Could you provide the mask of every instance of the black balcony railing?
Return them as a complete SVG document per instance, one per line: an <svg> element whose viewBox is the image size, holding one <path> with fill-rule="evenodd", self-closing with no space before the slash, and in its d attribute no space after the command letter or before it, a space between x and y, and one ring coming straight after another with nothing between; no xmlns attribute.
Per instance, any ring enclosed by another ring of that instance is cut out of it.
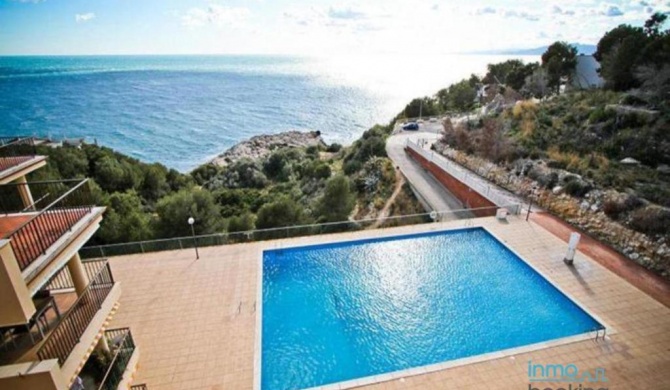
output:
<svg viewBox="0 0 670 390"><path fill-rule="evenodd" d="M28 160L36 155L36 150L34 138L30 137L0 137L0 172L18 165Z"/></svg>
<svg viewBox="0 0 670 390"><path fill-rule="evenodd" d="M122 380L125 371L135 349L135 345L129 328L106 330L105 336L113 354L112 360L98 389L99 390L116 390Z"/></svg>
<svg viewBox="0 0 670 390"><path fill-rule="evenodd" d="M38 350L37 355L40 360L57 359L62 366L69 355L80 340L80 338L102 305L114 285L112 273L108 263L106 261L92 280L91 279L87 287L57 325Z"/></svg>
<svg viewBox="0 0 670 390"><path fill-rule="evenodd" d="M60 271L52 276L42 288L52 293L61 292L66 292L74 290L74 283L71 276L68 267L63 267ZM82 261L88 280L94 280L99 272L107 263L107 259L97 259L93 260L82 260Z"/></svg>
<svg viewBox="0 0 670 390"><path fill-rule="evenodd" d="M37 212L30 214L30 219L22 224L6 237L11 239L11 245L20 268L23 271L41 255L46 253L47 249L86 215L92 211L93 203L90 188L87 183L87 179L77 181L51 182L43 183L43 196L52 201L42 207L37 205L37 199L33 205ZM9 191L18 189L17 185L0 186L4 190ZM55 199L57 193L61 194ZM11 205L5 206L11 209ZM32 184L28 184L32 189ZM39 184L36 188L41 188Z"/></svg>

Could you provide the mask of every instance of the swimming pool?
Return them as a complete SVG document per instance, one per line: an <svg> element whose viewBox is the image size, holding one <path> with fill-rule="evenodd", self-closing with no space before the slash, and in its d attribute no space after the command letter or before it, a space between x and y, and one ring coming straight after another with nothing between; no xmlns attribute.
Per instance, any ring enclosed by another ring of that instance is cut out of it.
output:
<svg viewBox="0 0 670 390"><path fill-rule="evenodd" d="M307 388L423 366L583 334L603 327L482 227L466 229L263 251L262 267L261 389L265 390Z"/></svg>

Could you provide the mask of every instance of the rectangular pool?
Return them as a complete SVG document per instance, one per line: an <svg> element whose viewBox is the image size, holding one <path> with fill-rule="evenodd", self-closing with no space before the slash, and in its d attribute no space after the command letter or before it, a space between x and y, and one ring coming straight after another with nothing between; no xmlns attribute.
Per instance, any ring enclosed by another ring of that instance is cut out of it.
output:
<svg viewBox="0 0 670 390"><path fill-rule="evenodd" d="M483 228L464 229L264 251L262 264L261 389L266 390L308 388L453 360L586 333L603 328L600 324Z"/></svg>

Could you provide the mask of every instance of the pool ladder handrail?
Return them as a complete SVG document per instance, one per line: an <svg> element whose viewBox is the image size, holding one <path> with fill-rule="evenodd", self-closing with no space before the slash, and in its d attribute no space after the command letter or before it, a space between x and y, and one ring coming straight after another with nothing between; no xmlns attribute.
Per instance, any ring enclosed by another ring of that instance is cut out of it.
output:
<svg viewBox="0 0 670 390"><path fill-rule="evenodd" d="M599 339L604 341L607 335L607 328L605 327L601 327L603 328L596 328L594 329L596 333L594 341L598 343ZM601 329L603 333L601 337L600 335Z"/></svg>

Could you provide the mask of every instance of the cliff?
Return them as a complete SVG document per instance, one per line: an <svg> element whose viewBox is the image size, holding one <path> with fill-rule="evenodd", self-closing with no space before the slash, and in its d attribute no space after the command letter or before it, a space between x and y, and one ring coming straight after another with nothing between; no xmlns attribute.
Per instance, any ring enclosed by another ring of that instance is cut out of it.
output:
<svg viewBox="0 0 670 390"><path fill-rule="evenodd" d="M320 131L312 132L289 131L281 133L269 135L258 135L237 144L215 158L210 162L216 166L223 167L245 158L253 160L260 160L270 155L272 151L278 149L286 147L296 147L300 148L319 145L326 146L320 135Z"/></svg>

